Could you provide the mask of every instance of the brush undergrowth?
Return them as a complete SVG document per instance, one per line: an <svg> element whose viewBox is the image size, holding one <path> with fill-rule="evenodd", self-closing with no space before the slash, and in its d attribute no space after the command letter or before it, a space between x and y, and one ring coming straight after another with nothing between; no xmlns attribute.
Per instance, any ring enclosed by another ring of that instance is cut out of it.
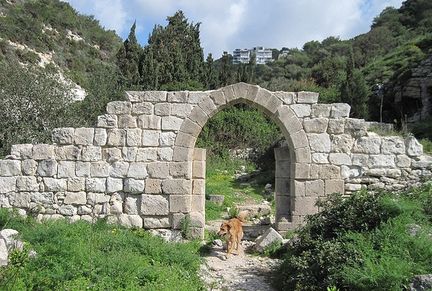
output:
<svg viewBox="0 0 432 291"><path fill-rule="evenodd" d="M22 239L29 243L29 247L37 252L37 258L26 260L17 260L8 267L0 269L0 290L161 290L203 290L202 284L197 274L200 262L198 242L180 244L168 243L157 237L152 236L143 230L131 230L109 225L102 220L93 225L85 222L79 222L71 224L64 221L47 221L39 224L32 218L24 219L4 209L0 209L0 228L12 228L19 231Z"/></svg>
<svg viewBox="0 0 432 291"><path fill-rule="evenodd" d="M276 283L281 290L324 290L329 286L334 286L341 290L400 290L406 288L414 275L432 273L432 182L421 187L401 194L382 193L372 194L365 191L358 192L345 200L339 195L333 195L320 204L322 212L308 217L306 225L298 231L296 239L287 248L283 257L284 261L279 270ZM418 229L413 234L412 229Z"/></svg>

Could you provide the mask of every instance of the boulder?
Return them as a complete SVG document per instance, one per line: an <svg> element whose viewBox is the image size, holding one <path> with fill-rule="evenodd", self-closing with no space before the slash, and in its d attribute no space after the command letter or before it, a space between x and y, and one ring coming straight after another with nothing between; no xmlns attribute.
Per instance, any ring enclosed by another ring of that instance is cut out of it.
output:
<svg viewBox="0 0 432 291"><path fill-rule="evenodd" d="M258 252L262 253L265 249L267 247L273 243L276 242L281 242L283 241L283 237L275 230L273 228L269 228L265 233L256 239L255 243L255 248Z"/></svg>

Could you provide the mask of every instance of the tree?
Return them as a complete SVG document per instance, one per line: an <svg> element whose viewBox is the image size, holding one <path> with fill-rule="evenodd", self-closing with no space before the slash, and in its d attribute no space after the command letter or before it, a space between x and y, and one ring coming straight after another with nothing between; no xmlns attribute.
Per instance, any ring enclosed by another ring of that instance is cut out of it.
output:
<svg viewBox="0 0 432 291"><path fill-rule="evenodd" d="M347 103L351 105L351 116L358 118L366 118L368 114L368 108L367 106L368 102L369 90L365 81L363 75L360 70L356 69L354 63L354 56L352 48L351 49L350 56L348 57L346 65L346 78L341 87L341 97L342 101Z"/></svg>
<svg viewBox="0 0 432 291"><path fill-rule="evenodd" d="M211 53L209 53L207 57L206 61L204 65L204 71L203 76L204 80L203 82L205 85L207 89L216 89L218 82L217 76L217 72L215 68L214 61Z"/></svg>
<svg viewBox="0 0 432 291"><path fill-rule="evenodd" d="M136 88L139 84L140 80L139 67L139 63L141 52L141 48L137 41L135 33L136 25L135 21L130 30L128 38L124 41L117 54L117 64L123 77L125 84L128 89Z"/></svg>
<svg viewBox="0 0 432 291"><path fill-rule="evenodd" d="M233 79L233 73L231 61L231 56L225 51L224 50L222 58L220 59L219 76L220 86L225 86L231 84Z"/></svg>

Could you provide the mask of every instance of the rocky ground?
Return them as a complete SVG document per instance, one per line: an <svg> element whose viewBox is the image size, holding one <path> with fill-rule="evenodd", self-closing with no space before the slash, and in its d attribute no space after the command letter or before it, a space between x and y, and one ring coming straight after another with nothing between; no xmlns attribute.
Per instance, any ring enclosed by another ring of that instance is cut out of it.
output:
<svg viewBox="0 0 432 291"><path fill-rule="evenodd" d="M249 241L243 241L242 244L243 249L237 254L232 255L226 259L226 253L220 241L216 240L211 246L209 254L204 257L204 262L201 267L200 275L209 290L270 290L274 290L270 283L273 275L273 271L278 267L281 261L248 253L247 249L250 249L254 243Z"/></svg>

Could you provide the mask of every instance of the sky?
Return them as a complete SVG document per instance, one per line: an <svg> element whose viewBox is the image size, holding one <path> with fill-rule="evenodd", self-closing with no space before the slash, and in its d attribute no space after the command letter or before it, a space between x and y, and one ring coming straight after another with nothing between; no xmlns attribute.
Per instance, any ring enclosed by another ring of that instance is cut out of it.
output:
<svg viewBox="0 0 432 291"><path fill-rule="evenodd" d="M166 17L172 15L178 10L182 10L190 22L196 23L200 22L201 42L205 55L212 53L214 58L219 58L224 51L232 52L235 48L251 48L257 46L280 49L284 47L292 48L296 47L301 48L305 42L313 40L322 40L330 36L334 36L347 39L368 31L373 20L385 7L391 6L399 8L404 0L230 0L81 0L67 0L80 14L93 15L107 29L115 30L122 38L126 38L135 19L137 24L136 32L139 42L143 45L147 44L148 37L155 24L167 25Z"/></svg>

